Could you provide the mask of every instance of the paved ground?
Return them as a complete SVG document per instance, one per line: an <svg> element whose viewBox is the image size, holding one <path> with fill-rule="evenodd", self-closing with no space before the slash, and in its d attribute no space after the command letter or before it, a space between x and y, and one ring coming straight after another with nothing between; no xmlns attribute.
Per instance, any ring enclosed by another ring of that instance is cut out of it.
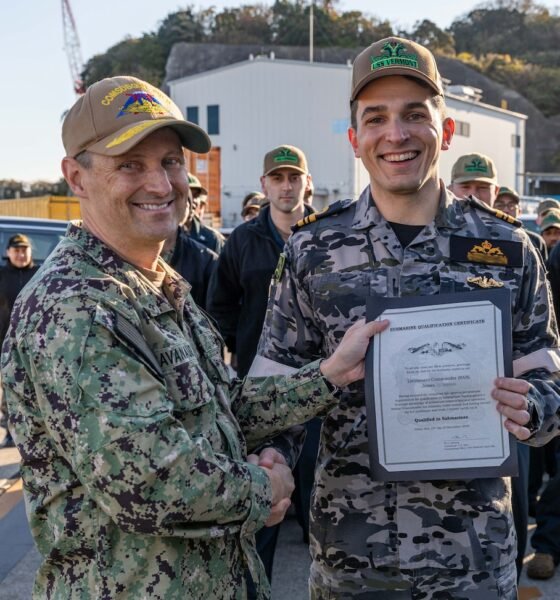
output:
<svg viewBox="0 0 560 600"><path fill-rule="evenodd" d="M21 490L21 480L17 479L18 461L19 457L16 450L6 449L0 452L0 600L30 600L34 575L40 560L28 530ZM273 578L273 600L306 600L308 596L307 591L307 575L309 567L309 558L306 546L301 542L301 531L294 518L289 517L282 527L275 562L275 568ZM554 578L545 582L535 582L523 576L521 581L520 600L530 600L538 598L545 600L560 600L560 567Z"/></svg>

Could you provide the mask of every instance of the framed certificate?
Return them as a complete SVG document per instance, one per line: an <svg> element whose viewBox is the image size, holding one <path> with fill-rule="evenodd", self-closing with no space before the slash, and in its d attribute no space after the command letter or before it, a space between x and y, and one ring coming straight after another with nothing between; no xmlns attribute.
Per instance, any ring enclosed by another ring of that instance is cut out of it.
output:
<svg viewBox="0 0 560 600"><path fill-rule="evenodd" d="M435 296L367 299L367 320L389 319L391 325L373 338L366 356L366 379L365 384L370 463L373 479L384 481L467 479L517 475L516 439L503 427L504 417L496 410L496 402L490 395L496 376L512 377L512 347L510 290L498 289Z"/></svg>

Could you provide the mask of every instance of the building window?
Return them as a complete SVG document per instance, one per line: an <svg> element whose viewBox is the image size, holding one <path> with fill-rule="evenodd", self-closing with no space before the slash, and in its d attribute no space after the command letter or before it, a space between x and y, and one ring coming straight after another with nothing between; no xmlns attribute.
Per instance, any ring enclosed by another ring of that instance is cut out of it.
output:
<svg viewBox="0 0 560 600"><path fill-rule="evenodd" d="M199 123L199 110L198 106L187 106L186 109L186 120L190 122L198 125Z"/></svg>
<svg viewBox="0 0 560 600"><path fill-rule="evenodd" d="M455 123L455 134L461 136L466 137L470 137L470 124L462 121L456 120Z"/></svg>
<svg viewBox="0 0 560 600"><path fill-rule="evenodd" d="M511 139L511 143L512 147L516 148L520 148L521 144L521 136L514 134L512 134Z"/></svg>
<svg viewBox="0 0 560 600"><path fill-rule="evenodd" d="M219 105L207 105L207 130L208 134L212 135L216 135L220 133L219 120Z"/></svg>

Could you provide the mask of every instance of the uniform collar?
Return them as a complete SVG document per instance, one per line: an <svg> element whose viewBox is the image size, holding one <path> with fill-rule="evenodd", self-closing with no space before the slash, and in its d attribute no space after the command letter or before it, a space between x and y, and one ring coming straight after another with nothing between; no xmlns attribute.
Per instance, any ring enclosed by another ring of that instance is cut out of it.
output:
<svg viewBox="0 0 560 600"><path fill-rule="evenodd" d="M444 182L440 180L440 197L438 209L434 221L436 228L444 228L457 229L461 227L465 224L465 219L461 205L461 201L445 188ZM357 202L352 228L358 230L376 227L387 223L376 206L372 196L369 184L361 194Z"/></svg>
<svg viewBox="0 0 560 600"><path fill-rule="evenodd" d="M141 272L133 265L127 262L98 238L83 228L81 221L73 221L69 225L65 236L80 248L108 276L129 287L135 295L135 301L139 302L149 314L155 315L174 310L182 312L186 297L190 290L189 284L184 280L160 257L157 263L166 273L162 290L157 290Z"/></svg>

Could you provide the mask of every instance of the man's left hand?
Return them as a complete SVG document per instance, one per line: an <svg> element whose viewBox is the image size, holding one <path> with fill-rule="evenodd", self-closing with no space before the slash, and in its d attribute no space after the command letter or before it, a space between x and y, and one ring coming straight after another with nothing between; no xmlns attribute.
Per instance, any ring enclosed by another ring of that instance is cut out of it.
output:
<svg viewBox="0 0 560 600"><path fill-rule="evenodd" d="M528 411L529 405L527 395L532 386L526 381L521 379L501 377L494 381L495 386L491 393L492 397L497 401L497 410L506 417L504 424L505 428L521 441L528 439L531 435L530 431L526 426L530 420L530 415Z"/></svg>

